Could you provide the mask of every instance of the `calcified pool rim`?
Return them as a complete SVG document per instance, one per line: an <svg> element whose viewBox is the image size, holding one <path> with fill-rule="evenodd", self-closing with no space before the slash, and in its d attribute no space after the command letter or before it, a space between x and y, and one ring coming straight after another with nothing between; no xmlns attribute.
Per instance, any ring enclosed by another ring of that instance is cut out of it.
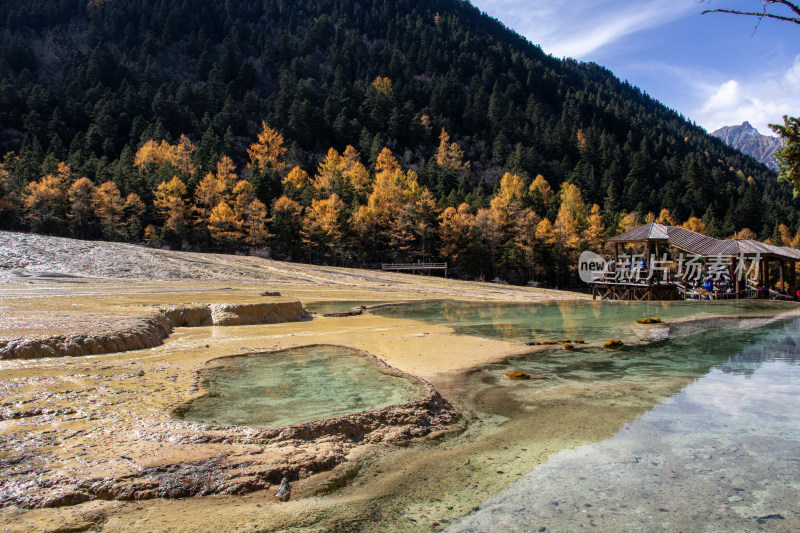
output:
<svg viewBox="0 0 800 533"><path fill-rule="evenodd" d="M345 345L316 343L269 351L227 355L210 359L203 364L204 368L195 370L195 385L200 391L204 371L217 367L227 360L304 351L315 348L337 348L346 350L356 357L363 357L381 373L404 379L418 387L418 398L382 407L322 418L294 424L287 424L274 427L265 427L242 424L219 424L185 420L183 416L190 404L213 393L209 389L204 393L169 409L170 417L200 432L190 436L178 437L178 441L204 443L217 442L220 433L230 436L228 441L245 444L266 443L295 438L312 439L340 432L347 426L346 433L352 435L369 433L381 426L413 423L422 428L431 423L426 414L451 417L450 423L458 418L452 407L428 381L393 367L372 353ZM419 414L411 421L406 415L402 417L393 416L399 411L410 410Z"/></svg>

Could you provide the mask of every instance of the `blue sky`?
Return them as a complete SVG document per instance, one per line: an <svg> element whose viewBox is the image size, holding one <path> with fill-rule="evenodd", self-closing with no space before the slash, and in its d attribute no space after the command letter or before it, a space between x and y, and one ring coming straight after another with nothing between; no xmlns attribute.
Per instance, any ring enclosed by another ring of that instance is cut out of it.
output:
<svg viewBox="0 0 800 533"><path fill-rule="evenodd" d="M549 0L471 0L473 5L486 12L556 57L569 57L598 63L711 132L724 125L733 125L748 121L763 134L773 135L767 124L782 121L783 114L800 115L800 25L764 19L756 30L757 18L723 14L699 14L706 8L722 8L754 11L762 7L759 0L574 0L566 3Z"/></svg>

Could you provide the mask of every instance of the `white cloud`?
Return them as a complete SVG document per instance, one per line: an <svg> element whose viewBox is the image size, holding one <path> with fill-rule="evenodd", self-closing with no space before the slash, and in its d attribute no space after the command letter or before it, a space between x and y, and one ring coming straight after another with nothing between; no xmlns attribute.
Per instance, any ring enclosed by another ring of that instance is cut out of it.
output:
<svg viewBox="0 0 800 533"><path fill-rule="evenodd" d="M663 25L696 10L695 2L677 2L673 0L629 0L623 3L616 0L574 0L567 5L546 0L473 0L474 5L494 16L533 42L542 46L543 50L558 57L572 57L578 59L591 59L591 55L599 49L612 44L631 34Z"/></svg>
<svg viewBox="0 0 800 533"><path fill-rule="evenodd" d="M782 123L782 116L787 114L794 116L800 114L800 93L796 90L800 82L800 56L797 56L791 65L780 71L769 73L761 73L744 78L727 80L706 91L703 104L692 114L692 118L709 131L713 131L723 126L739 124L747 120L762 134L773 135L768 123Z"/></svg>

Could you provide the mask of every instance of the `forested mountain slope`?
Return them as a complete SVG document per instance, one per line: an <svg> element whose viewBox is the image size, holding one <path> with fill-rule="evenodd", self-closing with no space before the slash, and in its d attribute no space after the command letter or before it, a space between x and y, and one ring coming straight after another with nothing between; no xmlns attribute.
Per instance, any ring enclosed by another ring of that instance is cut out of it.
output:
<svg viewBox="0 0 800 533"><path fill-rule="evenodd" d="M564 181L574 185L585 208L573 209L579 236L589 228L589 208L597 203L604 233L614 233L627 213L627 224L666 210L676 224L699 217L709 233L726 236L746 228L773 240L798 229L797 202L769 169L738 152L597 65L553 58L464 1L270 0L90 0L10 0L0 5L0 150L9 151L0 174L0 223L3 227L136 241L141 239L193 248L236 247L250 219L268 216L261 237L250 239L252 245L269 245L278 256L362 264L387 258L448 257L457 263L487 247L493 250L490 263L461 265L464 271L493 275L504 269L509 277L531 277L500 258L522 241L510 230L511 219L495 223L503 234L490 236L486 224L467 220L491 209L489 201L505 172L520 178L523 187L506 195L541 221L556 222L565 195L548 193L541 181L558 193ZM212 236L211 199L196 197L204 175L218 171L221 160L231 185L221 198L238 218L225 239ZM408 170L403 198L384 214L375 197L383 148L392 151L393 160L384 158L383 171ZM317 236L311 212L335 209L336 239L347 244L345 252L315 251L316 240L330 238L322 221ZM468 231L456 254L446 245L444 210L462 205ZM408 212L408 234L402 244L390 239L400 231L401 206L418 201L422 190L430 195L427 230L420 230L418 216ZM97 191L106 181L114 184L121 199L131 200L116 223L97 208ZM30 216L31 209L46 209L48 201L32 197L32 185L50 175L63 203L49 213ZM280 132L283 143L274 160L257 158L250 148L260 132ZM368 175L357 184L327 156L331 147L341 154L352 144L349 160L362 162ZM171 192L187 204L179 225L165 211L166 187L159 201L157 188L177 177ZM68 192L82 176L89 179L80 186L89 204L79 224L73 211L78 192ZM150 139L163 148L186 149L184 161L141 150ZM386 232L384 240L358 237L366 222ZM336 178L328 188L319 181L324 158ZM309 183L284 180L295 167L311 176ZM234 183L241 178L253 186L234 195ZM233 199L243 193L251 215ZM282 226L288 207L297 220ZM539 254L535 261L549 267L551 260Z"/></svg>

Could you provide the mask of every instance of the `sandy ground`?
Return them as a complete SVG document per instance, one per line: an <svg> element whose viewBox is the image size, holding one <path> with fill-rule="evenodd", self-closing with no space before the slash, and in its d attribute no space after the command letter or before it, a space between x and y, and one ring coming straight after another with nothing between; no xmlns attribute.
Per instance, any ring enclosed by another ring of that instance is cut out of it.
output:
<svg viewBox="0 0 800 533"><path fill-rule="evenodd" d="M290 502L275 502L275 486L245 494L128 502L96 500L48 509L24 509L12 505L0 510L0 529L17 531L430 531L464 514L504 488L555 451L608 437L619 427L685 385L685 379L615 387L541 382L514 383L476 368L533 350L526 345L455 335L449 327L368 315L268 325L178 328L160 348L86 357L0 361L0 395L5 411L27 413L24 417L0 419L0 462L33 471L29 492L37 492L35 477L42 472L65 479L92 476L103 479L152 468L225 458L241 465L253 456L276 456L245 443L185 443L185 429L169 419L169 410L197 394L196 372L220 356L315 344L338 344L368 351L396 368L428 380L456 410L461 418L450 430L399 445L375 443L364 446L345 446L338 452L347 459L328 472L306 476L294 484ZM157 304L248 303L274 300L266 291L307 304L322 301L398 301L439 298L533 301L586 298L574 293L372 271L283 263L259 258L173 252L119 244L87 242L0 232L0 339L120 327ZM284 447L284 461L297 461L314 449Z"/></svg>

